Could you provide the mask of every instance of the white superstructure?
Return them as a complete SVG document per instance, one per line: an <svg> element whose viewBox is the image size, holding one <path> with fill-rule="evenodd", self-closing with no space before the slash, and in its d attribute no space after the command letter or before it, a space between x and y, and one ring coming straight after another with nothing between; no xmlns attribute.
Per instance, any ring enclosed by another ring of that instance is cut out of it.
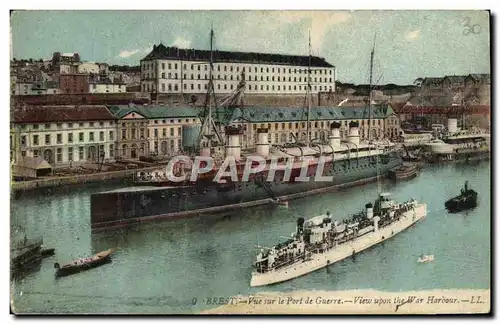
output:
<svg viewBox="0 0 500 324"><path fill-rule="evenodd" d="M457 128L457 119L448 119L448 125L447 134L440 139L433 140L426 144L426 150L434 154L447 155L457 153L464 150L471 151L479 151L481 150L488 151L489 149L490 134L486 133L480 129L474 128L476 129L461 130Z"/></svg>

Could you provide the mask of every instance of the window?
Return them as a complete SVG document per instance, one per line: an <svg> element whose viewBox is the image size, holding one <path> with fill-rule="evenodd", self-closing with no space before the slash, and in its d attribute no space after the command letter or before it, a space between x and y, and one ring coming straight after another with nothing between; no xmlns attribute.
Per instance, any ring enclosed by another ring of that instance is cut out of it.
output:
<svg viewBox="0 0 500 324"><path fill-rule="evenodd" d="M45 129L50 129L51 128L51 124L46 124L44 125Z"/></svg>
<svg viewBox="0 0 500 324"><path fill-rule="evenodd" d="M109 146L109 155L111 158L114 157L114 146L115 145L111 144Z"/></svg>
<svg viewBox="0 0 500 324"><path fill-rule="evenodd" d="M172 91L172 87L171 84L168 84L168 91Z"/></svg>
<svg viewBox="0 0 500 324"><path fill-rule="evenodd" d="M84 159L84 147L79 147L79 159L80 161Z"/></svg>
<svg viewBox="0 0 500 324"><path fill-rule="evenodd" d="M154 137L158 137L158 130L156 127L154 130Z"/></svg>
<svg viewBox="0 0 500 324"><path fill-rule="evenodd" d="M172 77L172 75L169 71L168 75L168 79L171 79Z"/></svg>
<svg viewBox="0 0 500 324"><path fill-rule="evenodd" d="M46 134L48 135L45 135L45 143L46 145L50 145L51 141L51 137L50 134Z"/></svg>
<svg viewBox="0 0 500 324"><path fill-rule="evenodd" d="M100 141L104 141L104 131L100 131L99 135L99 139Z"/></svg>
<svg viewBox="0 0 500 324"><path fill-rule="evenodd" d="M90 122L89 125L90 127L94 127L94 122Z"/></svg>
<svg viewBox="0 0 500 324"><path fill-rule="evenodd" d="M161 73L161 78L164 79L165 79L165 73Z"/></svg>
<svg viewBox="0 0 500 324"><path fill-rule="evenodd" d="M171 63L168 63L168 69L171 69Z"/></svg>
<svg viewBox="0 0 500 324"><path fill-rule="evenodd" d="M177 91L178 91L178 86L176 83L174 86L174 90Z"/></svg>
<svg viewBox="0 0 500 324"><path fill-rule="evenodd" d="M58 123L56 124L57 128L62 128L62 124L60 123Z"/></svg>
<svg viewBox="0 0 500 324"><path fill-rule="evenodd" d="M22 136L21 137L21 145L26 145L26 136L24 135Z"/></svg>
<svg viewBox="0 0 500 324"><path fill-rule="evenodd" d="M166 130L164 127L162 130L162 136L165 137L166 137Z"/></svg>
<svg viewBox="0 0 500 324"><path fill-rule="evenodd" d="M61 144L62 142L62 134L57 134L57 144Z"/></svg>
<svg viewBox="0 0 500 324"><path fill-rule="evenodd" d="M62 148L57 148L57 162L62 162Z"/></svg>
<svg viewBox="0 0 500 324"><path fill-rule="evenodd" d="M178 74L176 72L175 74L175 79L179 78L178 77Z"/></svg>
<svg viewBox="0 0 500 324"><path fill-rule="evenodd" d="M174 69L177 69L178 67L176 62L174 65Z"/></svg>
<svg viewBox="0 0 500 324"><path fill-rule="evenodd" d="M68 133L68 143L73 143L73 133Z"/></svg>
<svg viewBox="0 0 500 324"><path fill-rule="evenodd" d="M140 138L143 139L144 139L144 129L141 128L140 131Z"/></svg>
<svg viewBox="0 0 500 324"><path fill-rule="evenodd" d="M194 90L194 84L191 84L191 90Z"/></svg>
<svg viewBox="0 0 500 324"><path fill-rule="evenodd" d="M126 129L122 129L122 140L125 140L126 138Z"/></svg>
<svg viewBox="0 0 500 324"><path fill-rule="evenodd" d="M92 142L94 141L94 132L89 132L89 141Z"/></svg>
<svg viewBox="0 0 500 324"><path fill-rule="evenodd" d="M39 145L39 140L38 135L33 135L33 145Z"/></svg>
<svg viewBox="0 0 500 324"><path fill-rule="evenodd" d="M170 128L170 136L173 137L174 135L174 128Z"/></svg>
<svg viewBox="0 0 500 324"><path fill-rule="evenodd" d="M113 139L113 131L109 131L109 140L112 141Z"/></svg>
<svg viewBox="0 0 500 324"><path fill-rule="evenodd" d="M136 130L137 129L133 128L131 130L131 139L136 139Z"/></svg>
<svg viewBox="0 0 500 324"><path fill-rule="evenodd" d="M39 156L39 151L38 150L34 150L33 153L33 155L35 158Z"/></svg>

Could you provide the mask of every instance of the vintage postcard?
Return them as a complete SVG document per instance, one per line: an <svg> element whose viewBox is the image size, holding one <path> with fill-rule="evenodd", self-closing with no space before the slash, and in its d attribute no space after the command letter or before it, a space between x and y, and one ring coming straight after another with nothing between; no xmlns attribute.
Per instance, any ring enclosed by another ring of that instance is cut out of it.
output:
<svg viewBox="0 0 500 324"><path fill-rule="evenodd" d="M10 17L11 48L10 67L10 159L11 173L10 226L11 312L15 314L428 314L488 314L491 310L491 109L490 12L485 10L335 11L81 11L12 10Z"/></svg>

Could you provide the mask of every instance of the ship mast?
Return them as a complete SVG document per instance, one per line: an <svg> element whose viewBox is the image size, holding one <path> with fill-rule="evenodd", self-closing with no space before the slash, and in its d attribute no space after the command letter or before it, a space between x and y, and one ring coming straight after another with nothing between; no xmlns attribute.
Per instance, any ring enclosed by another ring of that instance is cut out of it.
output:
<svg viewBox="0 0 500 324"><path fill-rule="evenodd" d="M370 57L370 65L369 86L369 115L368 136L368 142L371 143L371 135L372 115L372 87L373 69L373 65L375 46L375 42L376 36L375 34L374 42Z"/></svg>
<svg viewBox="0 0 500 324"><path fill-rule="evenodd" d="M310 29L309 31L309 41L308 48L309 54L308 65L308 69L307 88L306 93L308 102L307 117L307 131L306 142L306 146L309 147L310 143L310 122L311 102L311 84L310 80L311 70L311 38Z"/></svg>
<svg viewBox="0 0 500 324"><path fill-rule="evenodd" d="M213 113L215 101L215 93L213 79L213 42L214 36L213 25L210 32L210 51L209 74L209 80L207 88L206 101L205 113L203 117L202 125L200 135L200 141L204 138L206 139L205 143L205 147L212 147L212 142L215 135L222 144L223 140L222 137L217 130L213 117Z"/></svg>

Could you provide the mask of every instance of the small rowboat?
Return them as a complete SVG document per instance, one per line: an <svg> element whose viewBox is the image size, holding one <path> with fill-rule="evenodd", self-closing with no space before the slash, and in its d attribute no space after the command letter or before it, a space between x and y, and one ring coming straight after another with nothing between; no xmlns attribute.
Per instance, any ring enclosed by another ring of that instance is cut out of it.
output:
<svg viewBox="0 0 500 324"><path fill-rule="evenodd" d="M419 263L423 263L432 262L434 259L434 255L422 255L418 260Z"/></svg>
<svg viewBox="0 0 500 324"><path fill-rule="evenodd" d="M111 249L104 251L100 252L91 257L79 259L65 265L61 266L56 262L53 267L56 269L56 277L60 277L67 276L73 274L93 268L103 265L111 261L111 255L116 249Z"/></svg>

